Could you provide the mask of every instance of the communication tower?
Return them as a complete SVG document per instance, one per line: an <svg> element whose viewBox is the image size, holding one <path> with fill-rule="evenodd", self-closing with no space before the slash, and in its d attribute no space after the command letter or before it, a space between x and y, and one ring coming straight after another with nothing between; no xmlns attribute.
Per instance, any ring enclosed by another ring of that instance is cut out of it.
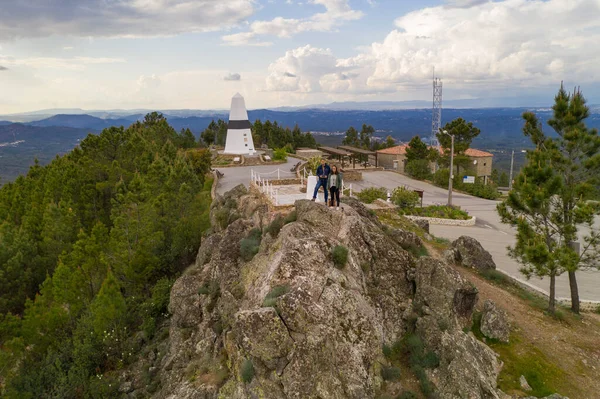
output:
<svg viewBox="0 0 600 399"><path fill-rule="evenodd" d="M433 98L432 121L431 145L439 148L439 143L437 139L437 134L441 127L442 98L442 82L440 78L436 78L434 68L433 75Z"/></svg>

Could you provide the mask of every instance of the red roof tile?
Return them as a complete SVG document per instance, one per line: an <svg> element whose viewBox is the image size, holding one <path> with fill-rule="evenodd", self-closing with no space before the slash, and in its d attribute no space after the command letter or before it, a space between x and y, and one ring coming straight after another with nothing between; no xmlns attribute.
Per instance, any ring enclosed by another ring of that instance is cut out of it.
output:
<svg viewBox="0 0 600 399"><path fill-rule="evenodd" d="M382 154L401 155L406 155L406 149L408 145L404 144L405 145L401 145L384 149L382 150L378 150L377 152ZM465 155L472 157L493 157L493 154L480 150L470 148L466 150ZM440 153L443 151L440 147Z"/></svg>

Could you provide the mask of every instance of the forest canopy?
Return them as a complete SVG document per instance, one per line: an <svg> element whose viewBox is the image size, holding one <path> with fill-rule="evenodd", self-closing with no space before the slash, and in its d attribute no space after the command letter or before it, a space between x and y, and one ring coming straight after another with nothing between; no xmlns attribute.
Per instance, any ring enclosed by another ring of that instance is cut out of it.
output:
<svg viewBox="0 0 600 399"><path fill-rule="evenodd" d="M194 260L203 232L210 228L209 216L211 179L205 177L210 170L211 152L197 147L195 139L188 129L178 134L161 114L153 113L128 128L108 128L98 135L89 135L70 153L56 158L46 166L34 165L27 174L0 188L0 395L9 398L78 397L114 397L116 385L111 383L111 376L135 354L134 333L142 331L148 339L154 334L156 326L166 316L169 292L173 279Z"/></svg>

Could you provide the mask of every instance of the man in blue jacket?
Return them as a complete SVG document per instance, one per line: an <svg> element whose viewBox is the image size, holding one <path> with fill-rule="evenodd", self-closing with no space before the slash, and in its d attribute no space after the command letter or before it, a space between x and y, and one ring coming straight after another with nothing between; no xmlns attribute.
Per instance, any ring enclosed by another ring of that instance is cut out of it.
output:
<svg viewBox="0 0 600 399"><path fill-rule="evenodd" d="M328 193L327 184L328 178L331 172L330 166L326 163L325 159L321 159L321 165L317 167L316 173L318 180L314 192L312 201L315 201L320 187L324 187L324 193L325 203L327 204L328 197Z"/></svg>

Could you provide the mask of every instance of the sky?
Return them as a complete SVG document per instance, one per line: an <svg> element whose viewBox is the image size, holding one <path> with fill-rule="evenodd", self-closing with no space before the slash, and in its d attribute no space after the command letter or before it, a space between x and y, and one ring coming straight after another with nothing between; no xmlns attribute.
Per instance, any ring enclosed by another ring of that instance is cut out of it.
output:
<svg viewBox="0 0 600 399"><path fill-rule="evenodd" d="M235 92L241 92L249 109L329 103L339 101L386 101L431 100L433 68L444 84L444 100L511 98L552 99L562 80L567 87L580 86L590 103L600 103L600 0L178 0L0 0L0 115L51 108L126 109L227 109Z"/></svg>

